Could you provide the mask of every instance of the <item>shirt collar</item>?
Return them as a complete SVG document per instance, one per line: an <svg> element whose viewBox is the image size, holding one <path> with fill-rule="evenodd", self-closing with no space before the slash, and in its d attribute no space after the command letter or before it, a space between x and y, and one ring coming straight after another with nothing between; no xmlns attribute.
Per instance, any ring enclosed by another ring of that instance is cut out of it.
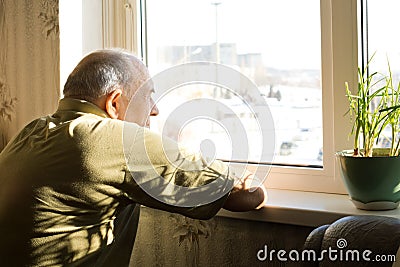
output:
<svg viewBox="0 0 400 267"><path fill-rule="evenodd" d="M68 98L64 98L59 101L58 111L74 111L87 113L91 113L105 118L109 118L108 114L104 111L94 104L84 100L78 99Z"/></svg>

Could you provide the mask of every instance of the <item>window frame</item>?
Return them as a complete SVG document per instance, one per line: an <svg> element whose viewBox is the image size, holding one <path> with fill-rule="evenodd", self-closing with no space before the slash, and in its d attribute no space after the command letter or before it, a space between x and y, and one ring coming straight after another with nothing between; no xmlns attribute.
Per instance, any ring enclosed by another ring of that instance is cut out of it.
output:
<svg viewBox="0 0 400 267"><path fill-rule="evenodd" d="M347 101L345 97L344 84L347 80L352 86L357 85L358 48L357 13L357 0L320 0L321 22L321 51L323 126L323 147L324 153L322 169L312 168L278 166L266 167L261 164L258 168L261 173L266 175L269 170L265 183L268 188L333 193L345 193L334 152L352 147L348 137L351 127L348 118L344 116L347 110ZM146 33L146 0L140 0L138 7L143 18L139 21L142 33ZM136 53L142 55L145 62L147 53L145 46L147 42L146 34L143 34L142 47ZM250 170L256 166L249 165Z"/></svg>
<svg viewBox="0 0 400 267"><path fill-rule="evenodd" d="M344 83L347 82L353 87L357 86L358 46L358 19L357 21L358 9L357 0L321 0L321 34L322 84L323 118L323 170L315 170L296 168L286 168L282 167L270 170L272 175L268 177L266 185L273 188L317 192L346 194L346 190L342 181L338 164L335 156L335 152L345 149L351 149L352 145L348 136L351 130L351 124L347 116L344 116L348 109L348 102L345 96Z"/></svg>

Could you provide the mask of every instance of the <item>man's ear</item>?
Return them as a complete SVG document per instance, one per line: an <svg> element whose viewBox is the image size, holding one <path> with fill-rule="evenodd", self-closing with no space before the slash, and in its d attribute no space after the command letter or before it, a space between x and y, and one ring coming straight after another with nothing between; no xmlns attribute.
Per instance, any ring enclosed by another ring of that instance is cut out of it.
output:
<svg viewBox="0 0 400 267"><path fill-rule="evenodd" d="M118 89L116 89L108 95L107 95L105 103L105 107L106 111L110 117L114 119L118 119L122 111L121 109L120 102L122 95L122 90Z"/></svg>

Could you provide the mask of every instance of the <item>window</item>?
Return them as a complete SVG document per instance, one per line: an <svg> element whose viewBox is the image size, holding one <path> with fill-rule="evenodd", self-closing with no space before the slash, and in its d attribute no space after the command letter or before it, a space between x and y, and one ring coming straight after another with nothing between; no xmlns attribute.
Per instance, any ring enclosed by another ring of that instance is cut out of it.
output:
<svg viewBox="0 0 400 267"><path fill-rule="evenodd" d="M177 0L169 1L146 0L147 63L153 76L167 68L191 61L210 61L228 65L249 78L258 87L259 93L258 98L263 98L272 113L275 138L274 164L304 166L322 166L323 144L322 119L320 0L304 1L290 0L210 1ZM246 102L239 98L248 92L243 91L232 94L225 88L208 85L191 85L172 90L159 101L160 115L155 120L160 123L160 131L164 126L163 122L168 118L168 123L172 123L171 114L182 105L196 99L210 98L216 101L227 110L232 109L239 118L232 122L242 125L230 125L233 115L216 108L218 122L204 119L194 119L183 127L179 140L199 140L205 137L215 143L216 157L228 160L258 162L261 144L256 123L257 119L251 118L252 112L246 108ZM232 155L230 138L244 129L247 136L240 145L245 147L248 140L248 155ZM201 136L195 136L196 128L201 130ZM271 161L267 157L260 160Z"/></svg>
<svg viewBox="0 0 400 267"><path fill-rule="evenodd" d="M400 79L400 51L399 53L400 39L396 33L391 31L398 22L396 18L396 11L400 6L400 2L393 0L387 0L383 6L382 2L374 0L360 0L361 11L363 15L361 23L362 27L362 34L361 39L362 43L361 56L361 61L360 65L366 65L368 61L372 57L371 63L369 65L369 72L379 72L387 74L388 70L388 64L389 62L393 77L393 84L397 85Z"/></svg>
<svg viewBox="0 0 400 267"><path fill-rule="evenodd" d="M335 167L335 151L351 147L347 138L351 126L343 116L347 110L347 104L344 92L344 82L356 83L357 55L357 5L355 0L347 1L322 0L318 1L173 1L166 2L153 0L146 0L144 5L145 53L149 69L154 74L174 65L197 60L209 60L232 66L253 80L268 103L274 118L276 130L275 157L272 168L265 164L257 167L265 170L263 174L269 173L267 183L269 187L328 192L345 192L340 176ZM167 101L165 107L176 108ZM177 91L181 97L187 97Z"/></svg>
<svg viewBox="0 0 400 267"><path fill-rule="evenodd" d="M62 96L63 87L67 79L69 74L82 57L82 4L76 1L61 0L59 3L59 24L61 25L60 38L60 90ZM70 18L75 16L75 20Z"/></svg>
<svg viewBox="0 0 400 267"><path fill-rule="evenodd" d="M99 49L103 47L102 24L102 2L95 0L87 0L83 1L77 0L59 0L59 22L61 30L60 31L60 82L61 96L63 88L68 76L84 55L96 49Z"/></svg>
<svg viewBox="0 0 400 267"><path fill-rule="evenodd" d="M400 52L399 48L400 42L400 38L395 34L388 31L388 25L392 26L397 24L396 15L396 9L400 8L400 4L398 1L392 0L385 1L385 5L378 1L374 0L360 0L360 48L360 61L359 65L365 67L369 60L368 71L370 73L377 73L388 74L388 63L390 66L393 80L392 82L396 90L400 80L400 60L399 56ZM389 147L392 139L390 125L388 125L382 132L377 145L381 147ZM377 89L379 86L375 86Z"/></svg>
<svg viewBox="0 0 400 267"><path fill-rule="evenodd" d="M376 71L384 73L387 73L387 65L389 61L393 76L394 84L397 84L400 79L400 38L394 30L399 23L397 17L397 11L400 7L400 2L395 0L386 0L382 5L382 1L374 0L360 0L360 6L362 7L363 17L363 28L362 44L363 44L361 52L363 53L361 59L366 63L371 56L374 56L369 66L371 73Z"/></svg>

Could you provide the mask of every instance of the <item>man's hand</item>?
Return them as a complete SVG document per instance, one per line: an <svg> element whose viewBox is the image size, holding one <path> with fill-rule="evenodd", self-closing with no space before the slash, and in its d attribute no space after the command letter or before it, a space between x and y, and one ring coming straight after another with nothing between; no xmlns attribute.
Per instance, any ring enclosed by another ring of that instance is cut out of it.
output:
<svg viewBox="0 0 400 267"><path fill-rule="evenodd" d="M225 209L230 211L239 212L248 211L260 208L264 206L267 200L267 195L265 187L261 183L260 187L250 187L252 183L253 179L255 179L253 175L249 175L244 178L241 182L233 188L230 194L223 207Z"/></svg>

